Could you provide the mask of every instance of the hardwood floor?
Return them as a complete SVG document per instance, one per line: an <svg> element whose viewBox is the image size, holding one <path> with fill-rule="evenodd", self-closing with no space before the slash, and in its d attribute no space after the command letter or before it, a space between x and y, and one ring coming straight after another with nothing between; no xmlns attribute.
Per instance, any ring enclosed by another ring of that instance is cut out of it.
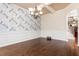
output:
<svg viewBox="0 0 79 59"><path fill-rule="evenodd" d="M72 56L77 54L72 52L74 51L74 50L70 48L67 44L67 42L58 40L51 39L53 40L48 40L45 38L38 38L36 39L35 39L23 42L8 46L0 48L0 55L3 56L70 56L71 55Z"/></svg>

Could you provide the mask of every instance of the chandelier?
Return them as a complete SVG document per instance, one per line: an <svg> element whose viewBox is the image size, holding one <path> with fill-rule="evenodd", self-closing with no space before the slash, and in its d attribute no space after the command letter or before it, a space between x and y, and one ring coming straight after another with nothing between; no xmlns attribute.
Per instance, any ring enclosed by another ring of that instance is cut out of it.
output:
<svg viewBox="0 0 79 59"><path fill-rule="evenodd" d="M40 7L35 4L35 7L33 8L28 8L29 11L31 16L32 16L36 19L42 15L43 14L42 9L42 7Z"/></svg>

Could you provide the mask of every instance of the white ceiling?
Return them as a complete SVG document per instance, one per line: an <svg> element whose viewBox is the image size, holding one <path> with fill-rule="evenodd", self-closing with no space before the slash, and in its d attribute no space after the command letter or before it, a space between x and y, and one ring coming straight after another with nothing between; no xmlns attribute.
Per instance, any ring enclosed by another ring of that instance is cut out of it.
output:
<svg viewBox="0 0 79 59"><path fill-rule="evenodd" d="M43 10L41 10L45 13L43 14L48 14L46 13L57 11L63 9L69 5L69 3L47 3L49 4L41 3L36 3L36 5L41 6L43 6ZM32 7L30 8L35 7L35 3L16 3L16 5L17 5L24 8L29 8Z"/></svg>

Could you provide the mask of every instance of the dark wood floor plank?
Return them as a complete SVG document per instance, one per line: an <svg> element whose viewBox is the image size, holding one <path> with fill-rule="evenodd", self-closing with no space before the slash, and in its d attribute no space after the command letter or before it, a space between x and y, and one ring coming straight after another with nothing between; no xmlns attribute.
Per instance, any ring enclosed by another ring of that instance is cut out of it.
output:
<svg viewBox="0 0 79 59"><path fill-rule="evenodd" d="M52 40L48 40L45 38L38 38L36 39L35 39L23 42L19 43L4 47L0 48L0 55L5 56L68 56L73 55L72 51L74 50L70 49L71 48L67 46L67 42L53 39Z"/></svg>

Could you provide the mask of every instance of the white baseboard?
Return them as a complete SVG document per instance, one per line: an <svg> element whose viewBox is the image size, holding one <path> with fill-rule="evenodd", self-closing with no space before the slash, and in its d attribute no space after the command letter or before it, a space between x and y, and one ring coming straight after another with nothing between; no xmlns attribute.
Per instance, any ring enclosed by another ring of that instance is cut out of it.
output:
<svg viewBox="0 0 79 59"><path fill-rule="evenodd" d="M41 37L45 37L50 36L54 39L65 41L69 41L67 39L66 31L58 31L52 30L54 31L41 31Z"/></svg>
<svg viewBox="0 0 79 59"><path fill-rule="evenodd" d="M9 45L21 42L33 39L40 37L41 36L37 33L39 32L9 32L7 33L0 33L0 47L8 46Z"/></svg>
<svg viewBox="0 0 79 59"><path fill-rule="evenodd" d="M40 36L40 32L10 32L4 33L0 33L0 47L8 46L9 45L21 42L33 39L40 37L44 37L51 36L52 38L57 40L68 41L67 38L66 31L57 31L53 30L55 31L41 31L41 35ZM78 46L79 46L79 45L78 44Z"/></svg>

